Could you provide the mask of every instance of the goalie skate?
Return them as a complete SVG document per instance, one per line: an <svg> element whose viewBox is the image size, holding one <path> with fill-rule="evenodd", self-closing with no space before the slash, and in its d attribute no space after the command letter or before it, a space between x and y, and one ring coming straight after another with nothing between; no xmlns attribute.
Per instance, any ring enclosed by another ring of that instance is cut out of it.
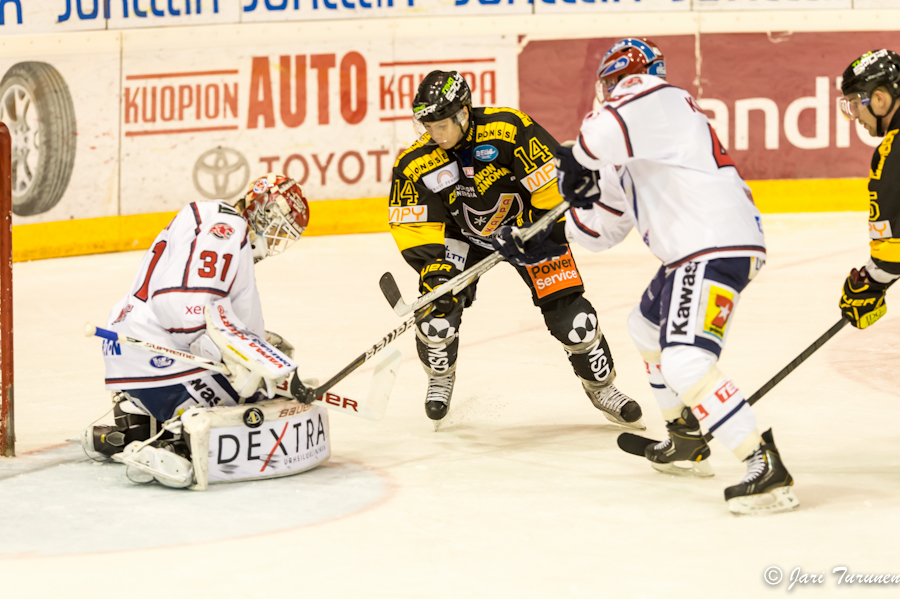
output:
<svg viewBox="0 0 900 599"><path fill-rule="evenodd" d="M799 502L792 490L793 479L781 461L780 455L775 445L771 429L762 434L763 442L745 461L747 465L747 474L741 482L725 489L725 498L732 513L743 515L754 515L787 511L799 507Z"/></svg>

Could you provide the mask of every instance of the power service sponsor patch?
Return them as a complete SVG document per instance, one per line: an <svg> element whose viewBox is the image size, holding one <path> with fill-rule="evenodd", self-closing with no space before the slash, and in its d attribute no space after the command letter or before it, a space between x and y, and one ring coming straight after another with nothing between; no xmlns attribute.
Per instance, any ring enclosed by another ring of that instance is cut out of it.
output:
<svg viewBox="0 0 900 599"><path fill-rule="evenodd" d="M666 325L666 342L670 344L674 343L693 344L695 340L695 330L706 263L689 262L676 269L672 276L674 277Z"/></svg>
<svg viewBox="0 0 900 599"><path fill-rule="evenodd" d="M528 273L533 283L538 298L540 299L562 290L583 285L582 280L569 248L565 254L555 259L542 262L527 267Z"/></svg>
<svg viewBox="0 0 900 599"><path fill-rule="evenodd" d="M727 331L727 327L738 299L739 295L733 288L718 282L706 280L703 284L701 296L701 306L703 310L702 318L698 323L697 334L714 341L720 345L724 343Z"/></svg>
<svg viewBox="0 0 900 599"><path fill-rule="evenodd" d="M423 205L412 205L400 207L389 207L389 223L424 223L428 221L428 215L427 206Z"/></svg>
<svg viewBox="0 0 900 599"><path fill-rule="evenodd" d="M443 167L425 175L422 179L423 182L431 191L436 193L454 184L459 181L459 169L456 162L452 162Z"/></svg>

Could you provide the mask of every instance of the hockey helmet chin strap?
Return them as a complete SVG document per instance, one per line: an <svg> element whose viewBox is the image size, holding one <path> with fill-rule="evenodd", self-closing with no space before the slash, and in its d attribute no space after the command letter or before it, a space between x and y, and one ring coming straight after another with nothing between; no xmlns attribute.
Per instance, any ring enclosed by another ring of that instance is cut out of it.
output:
<svg viewBox="0 0 900 599"><path fill-rule="evenodd" d="M883 121L893 110L896 104L898 98L891 94L892 102L885 114L886 115L877 115L872 108L871 101L867 106L867 108L872 115L876 118L876 137L883 137L886 133Z"/></svg>

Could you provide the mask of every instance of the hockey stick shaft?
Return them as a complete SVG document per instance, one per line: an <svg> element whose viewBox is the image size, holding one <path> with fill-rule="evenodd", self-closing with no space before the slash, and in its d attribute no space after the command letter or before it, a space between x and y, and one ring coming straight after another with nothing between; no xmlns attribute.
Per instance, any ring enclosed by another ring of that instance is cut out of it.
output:
<svg viewBox="0 0 900 599"><path fill-rule="evenodd" d="M215 362L193 354L136 339L86 323L84 330L85 336L95 336L169 357L178 361L203 368L226 375L231 374L225 363ZM385 348L401 334L414 326L416 317L410 317L407 321L389 333L324 384L313 389L302 387L298 389L292 384L291 391L295 399L306 403L323 398L326 392ZM384 406L379 406L381 413L374 416L361 414L352 403L343 402L338 405L326 401L325 405L330 408L353 413L369 419L379 419L383 412ZM391 372L381 369L384 373L373 384L390 389L387 379ZM295 374L294 381L299 381L299 377ZM393 368L394 376L397 368Z"/></svg>
<svg viewBox="0 0 900 599"><path fill-rule="evenodd" d="M200 367L226 375L231 373L225 364L212 361L190 353L165 347L149 342L139 340L105 329L86 324L84 330L85 336L96 336L107 340L142 349L168 357L180 362Z"/></svg>
<svg viewBox="0 0 900 599"><path fill-rule="evenodd" d="M426 306L448 293L458 293L504 259L499 251L495 251L473 266L434 289L422 295L409 305L404 302L394 279L390 273L385 273L381 280L381 288L386 298L398 316L405 316ZM515 242L520 248L530 239L548 227L552 226L570 207L569 203L564 200L527 228L520 229L514 237Z"/></svg>
<svg viewBox="0 0 900 599"><path fill-rule="evenodd" d="M753 394L746 402L751 406L756 403L779 383L811 356L850 322L846 318L842 318L832 326L809 346ZM704 440L708 442L714 438L712 432L708 432L703 436Z"/></svg>

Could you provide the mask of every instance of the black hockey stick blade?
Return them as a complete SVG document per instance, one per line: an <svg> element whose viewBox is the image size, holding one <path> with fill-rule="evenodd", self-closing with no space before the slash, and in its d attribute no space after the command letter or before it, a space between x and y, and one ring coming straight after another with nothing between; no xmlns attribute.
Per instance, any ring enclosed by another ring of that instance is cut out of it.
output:
<svg viewBox="0 0 900 599"><path fill-rule="evenodd" d="M753 405L811 356L848 324L849 320L842 318L824 333L787 365L752 395L747 401L748 405ZM644 450L647 445L657 443L657 441L629 433L621 433L618 438L618 446L627 453L644 457ZM707 443L713 439L712 433L708 432L702 437Z"/></svg>
<svg viewBox="0 0 900 599"><path fill-rule="evenodd" d="M407 304L403 300L401 293L391 272L385 272L382 276L379 283L381 289L384 296L396 314L402 316L409 312Z"/></svg>
<svg viewBox="0 0 900 599"><path fill-rule="evenodd" d="M627 453L643 457L645 456L645 450L647 446L657 444L658 441L630 433L621 433L618 437L617 441L618 447Z"/></svg>

